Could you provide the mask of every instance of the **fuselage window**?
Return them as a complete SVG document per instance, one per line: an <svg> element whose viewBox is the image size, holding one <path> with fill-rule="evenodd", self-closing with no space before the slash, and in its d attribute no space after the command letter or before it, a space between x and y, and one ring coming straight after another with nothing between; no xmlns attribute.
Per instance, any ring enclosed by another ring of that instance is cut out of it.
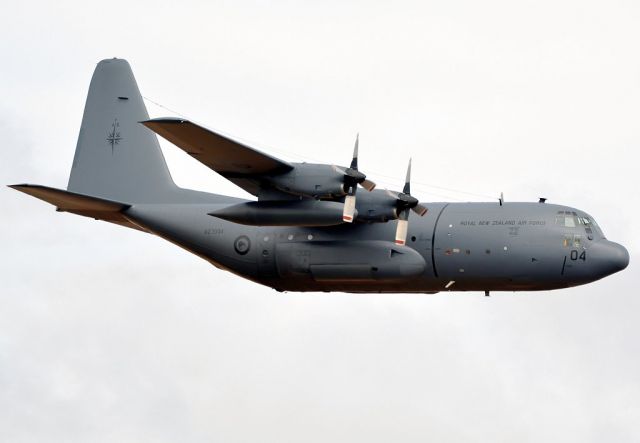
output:
<svg viewBox="0 0 640 443"><path fill-rule="evenodd" d="M564 235L563 242L563 247L570 247L572 243L573 238L572 235Z"/></svg>

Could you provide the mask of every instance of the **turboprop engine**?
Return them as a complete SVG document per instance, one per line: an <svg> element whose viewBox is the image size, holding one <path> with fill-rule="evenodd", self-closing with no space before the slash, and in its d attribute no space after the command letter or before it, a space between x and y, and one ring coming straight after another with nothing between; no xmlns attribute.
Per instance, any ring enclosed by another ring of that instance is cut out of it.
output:
<svg viewBox="0 0 640 443"><path fill-rule="evenodd" d="M270 186L280 191L302 197L309 197L317 199L335 199L344 197L344 201L342 213L342 221L349 223L354 221L356 213L356 193L358 184L370 192L376 187L375 183L367 179L365 174L358 170L358 155L359 135L355 142L352 161L349 168L343 168L338 166L325 164L293 163L293 168L286 172L273 175L262 180Z"/></svg>

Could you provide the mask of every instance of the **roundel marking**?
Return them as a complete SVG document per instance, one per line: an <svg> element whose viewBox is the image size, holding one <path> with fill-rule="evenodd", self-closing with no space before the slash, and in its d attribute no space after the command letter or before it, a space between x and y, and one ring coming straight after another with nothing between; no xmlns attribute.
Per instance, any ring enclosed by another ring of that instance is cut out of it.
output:
<svg viewBox="0 0 640 443"><path fill-rule="evenodd" d="M250 239L245 235L244 235L237 237L234 243L234 248L237 253L241 255L244 255L248 253L250 249L251 245Z"/></svg>

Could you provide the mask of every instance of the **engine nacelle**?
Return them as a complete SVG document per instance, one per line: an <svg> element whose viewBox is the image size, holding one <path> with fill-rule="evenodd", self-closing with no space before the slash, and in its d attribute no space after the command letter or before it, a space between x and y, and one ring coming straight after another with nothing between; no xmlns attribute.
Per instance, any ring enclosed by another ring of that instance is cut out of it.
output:
<svg viewBox="0 0 640 443"><path fill-rule="evenodd" d="M283 174L269 177L269 183L278 190L295 195L318 198L338 198L347 194L344 188L344 174L333 166L324 164L295 163L295 168L292 170Z"/></svg>
<svg viewBox="0 0 640 443"><path fill-rule="evenodd" d="M343 223L343 204L339 202L311 200L294 200L290 201L252 201L229 206L213 211L209 215L237 223L258 226L302 226L313 227L338 225Z"/></svg>
<svg viewBox="0 0 640 443"><path fill-rule="evenodd" d="M375 189L371 192L358 192L356 203L357 214L356 221L372 223L373 222L386 222L390 220L394 220L398 218L396 199L384 190Z"/></svg>

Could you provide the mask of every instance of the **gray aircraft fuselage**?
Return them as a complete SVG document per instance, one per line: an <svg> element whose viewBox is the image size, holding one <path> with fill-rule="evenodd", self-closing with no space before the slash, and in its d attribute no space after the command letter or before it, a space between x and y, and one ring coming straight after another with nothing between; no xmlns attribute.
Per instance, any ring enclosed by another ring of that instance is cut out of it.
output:
<svg viewBox="0 0 640 443"><path fill-rule="evenodd" d="M424 217L414 217L411 222L406 247L391 243L395 227L393 222L313 228L289 227L254 227L228 222L205 214L215 208L211 205L135 205L124 214L134 222L206 259L216 266L280 291L408 292L433 293L446 290L465 291L497 291L546 290L570 287L595 281L625 268L629 260L628 252L621 245L607 240L590 215L572 208L542 203L428 203L429 213Z"/></svg>

